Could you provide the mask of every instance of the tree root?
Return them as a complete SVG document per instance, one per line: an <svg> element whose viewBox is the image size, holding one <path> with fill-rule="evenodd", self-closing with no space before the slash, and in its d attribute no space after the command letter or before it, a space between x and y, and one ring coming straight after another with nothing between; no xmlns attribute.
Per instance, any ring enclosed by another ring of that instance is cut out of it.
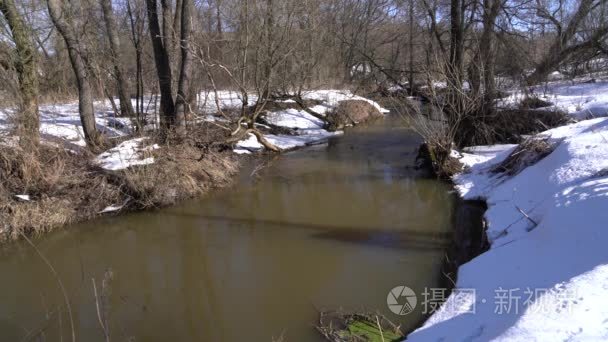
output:
<svg viewBox="0 0 608 342"><path fill-rule="evenodd" d="M263 111L256 111L251 118L247 118L246 116L242 116L237 122L237 126L235 130L231 133L231 137L225 142L229 143L233 143L238 141L245 137L250 133L254 135L260 144L262 144L265 148L274 152L280 153L281 149L267 140L260 131L255 128L255 123L258 117ZM248 127L243 134L238 133L242 131L242 124L246 122Z"/></svg>

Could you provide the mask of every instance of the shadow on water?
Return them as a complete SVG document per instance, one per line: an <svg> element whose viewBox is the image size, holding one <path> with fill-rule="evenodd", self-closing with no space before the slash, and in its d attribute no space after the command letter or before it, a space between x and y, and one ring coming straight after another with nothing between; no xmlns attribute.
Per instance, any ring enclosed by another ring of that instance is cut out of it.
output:
<svg viewBox="0 0 608 342"><path fill-rule="evenodd" d="M189 218L211 222L216 221L231 224L235 224L247 226L254 224L266 227L276 227L315 230L310 236L314 238L331 240L361 244L386 248L409 249L420 249L443 250L450 245L452 234L448 232L428 232L413 230L405 230L401 228L387 229L380 230L375 227L364 227L355 229L337 226L308 223L289 222L283 221L239 218L224 216L217 216L201 215L189 213L176 213L168 212L164 215L173 215L182 218Z"/></svg>

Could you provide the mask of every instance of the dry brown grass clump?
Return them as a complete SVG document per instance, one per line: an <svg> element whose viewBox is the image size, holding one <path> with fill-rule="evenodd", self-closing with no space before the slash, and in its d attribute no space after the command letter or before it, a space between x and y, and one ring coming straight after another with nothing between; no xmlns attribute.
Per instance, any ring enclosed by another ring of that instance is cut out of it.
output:
<svg viewBox="0 0 608 342"><path fill-rule="evenodd" d="M156 163L140 167L134 167L112 173L106 172L121 188L122 192L127 196L126 200L131 201L129 205L138 209L161 207L173 204L180 200L201 195L211 189L228 185L238 170L238 161L229 147L220 142L226 141L229 132L212 125L201 125L190 129L186 137L170 137L160 149L151 151Z"/></svg>
<svg viewBox="0 0 608 342"><path fill-rule="evenodd" d="M417 167L419 169L423 169L429 171L437 177L443 179L448 179L452 176L462 171L464 166L458 159L452 156L449 149L443 146L432 144L426 142L420 145L416 159Z"/></svg>
<svg viewBox="0 0 608 342"><path fill-rule="evenodd" d="M368 102L363 100L346 100L340 102L336 108L327 114L328 129L333 131L342 129L347 126L354 125L378 118L383 116L378 109Z"/></svg>
<svg viewBox="0 0 608 342"><path fill-rule="evenodd" d="M122 190L132 199L131 205L139 209L168 206L180 200L201 195L211 189L228 185L238 169L236 158L230 153L217 152L212 150L204 151L188 143L183 143L178 145L166 146L154 152L155 158L155 163L147 166L126 169L117 173L117 181L120 185Z"/></svg>
<svg viewBox="0 0 608 342"><path fill-rule="evenodd" d="M553 144L549 143L547 139L529 138L523 142L502 162L492 168L490 172L497 173L502 173L506 175L512 176L517 174L527 167L533 165L548 155L553 151L555 146Z"/></svg>
<svg viewBox="0 0 608 342"><path fill-rule="evenodd" d="M122 210L138 210L169 205L183 199L200 195L211 189L229 184L238 167L237 159L222 144L214 143L221 140L219 131L193 130L187 139L173 140L154 152L155 164L133 167L118 171L103 170L92 162L92 155L86 152L69 152L62 148L43 146L36 152L28 152L16 147L0 146L0 241L18 239L22 233L27 235L43 233L59 226L96 217L108 206L122 206ZM21 199L17 195L28 195L30 200Z"/></svg>
<svg viewBox="0 0 608 342"><path fill-rule="evenodd" d="M105 176L93 171L93 166L89 161L91 156L84 152L69 152L61 148L41 146L38 151L25 151L18 147L1 146L0 151L0 240L18 238L20 232L29 233L39 233L47 231L54 227L76 221L94 217L104 206L117 200L120 195L117 188L108 182ZM19 198L15 195L29 195L29 202Z"/></svg>

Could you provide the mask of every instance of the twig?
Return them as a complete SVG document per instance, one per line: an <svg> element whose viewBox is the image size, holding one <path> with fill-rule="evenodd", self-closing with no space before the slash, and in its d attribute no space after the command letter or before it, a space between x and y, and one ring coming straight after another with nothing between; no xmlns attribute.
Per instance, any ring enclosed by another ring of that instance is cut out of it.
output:
<svg viewBox="0 0 608 342"><path fill-rule="evenodd" d="M68 314L70 321L72 340L72 342L76 342L76 337L71 307L67 293L62 281L55 269L50 262L33 243L21 230L18 230L18 233L33 247L36 252L44 262L50 269L52 274L56 277L65 301L67 310L68 310Z"/></svg>
<svg viewBox="0 0 608 342"><path fill-rule="evenodd" d="M92 278L92 281L94 293L96 308L98 320L104 334L104 335L106 342L110 341L109 335L106 327L104 323L103 322L102 316L100 308L99 299L96 287L96 283L94 278Z"/></svg>
<svg viewBox="0 0 608 342"><path fill-rule="evenodd" d="M519 207L516 205L515 204L516 209L526 218L533 224L533 227L527 229L528 232L532 231L532 230L538 226L538 223L534 220Z"/></svg>
<svg viewBox="0 0 608 342"><path fill-rule="evenodd" d="M377 315L374 317L376 318L376 322L380 335L382 342L386 341L384 339L384 338L382 329Z"/></svg>

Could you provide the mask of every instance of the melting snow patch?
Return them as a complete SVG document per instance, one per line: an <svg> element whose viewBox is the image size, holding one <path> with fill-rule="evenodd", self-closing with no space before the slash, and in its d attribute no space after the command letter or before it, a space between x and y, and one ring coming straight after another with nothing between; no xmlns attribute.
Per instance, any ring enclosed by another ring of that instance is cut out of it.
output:
<svg viewBox="0 0 608 342"><path fill-rule="evenodd" d="M310 114L303 110L291 109L286 109L286 110L268 113L266 117L269 123L282 127L304 129L319 129L324 126L324 122L318 118Z"/></svg>
<svg viewBox="0 0 608 342"><path fill-rule="evenodd" d="M267 140L282 150L287 150L324 141L331 137L343 133L341 132L330 132L324 129L325 123L324 121L304 110L292 108L268 113L265 118L270 124L295 130L294 135L278 135L268 134L264 135ZM389 111L381 107L378 103L360 96L354 95L348 91L332 90L318 90L305 93L302 99L322 101L322 103L309 108L320 115L326 115L327 112L335 108L341 101L350 100L360 100L365 101L371 104L382 113L388 113ZM245 154L265 149L257 140L254 135L250 134L247 138L238 142L235 147L234 152L240 154Z"/></svg>
<svg viewBox="0 0 608 342"><path fill-rule="evenodd" d="M382 107L374 101L357 95L352 94L350 91L344 90L316 90L304 94L302 99L314 100L318 100L323 101L325 105L331 108L335 108L339 102L347 100L360 100L365 101L371 104L382 113L387 113L390 111Z"/></svg>
<svg viewBox="0 0 608 342"><path fill-rule="evenodd" d="M580 120L608 116L608 81L597 81L599 82L587 83L556 82L545 86L537 86L532 88L534 95L538 96L542 99L553 103L553 106L547 108L556 108L566 112L576 119ZM518 92L501 101L501 105L510 106L517 105L524 98L523 94Z"/></svg>
<svg viewBox="0 0 608 342"><path fill-rule="evenodd" d="M148 138L138 138L125 141L113 148L103 153L96 157L96 162L103 168L107 170L119 170L127 168L131 166L140 165L146 165L154 163L154 157L143 157L145 153L159 148L160 147L156 144L150 146L142 147L142 142Z"/></svg>
<svg viewBox="0 0 608 342"><path fill-rule="evenodd" d="M115 212L122 210L128 203L131 199L132 198L129 198L125 200L125 202L119 205L111 205L105 208L101 211L98 213L101 214Z"/></svg>
<svg viewBox="0 0 608 342"><path fill-rule="evenodd" d="M326 140L331 137L342 134L343 131L331 132L321 129L310 129L308 130L302 130L298 131L298 135L276 135L268 134L263 136L271 143L282 150L286 150L309 145ZM258 142L257 138L253 134L249 134L247 138L238 142L235 147L234 152L240 154L247 154L253 152L259 151L264 149L264 146Z"/></svg>
<svg viewBox="0 0 608 342"><path fill-rule="evenodd" d="M258 151L264 149L263 145L259 143L257 139L254 134L249 133L247 139L245 139L240 141L236 144L236 148L240 151L246 150L249 151ZM240 154L244 153L245 152L241 152Z"/></svg>

